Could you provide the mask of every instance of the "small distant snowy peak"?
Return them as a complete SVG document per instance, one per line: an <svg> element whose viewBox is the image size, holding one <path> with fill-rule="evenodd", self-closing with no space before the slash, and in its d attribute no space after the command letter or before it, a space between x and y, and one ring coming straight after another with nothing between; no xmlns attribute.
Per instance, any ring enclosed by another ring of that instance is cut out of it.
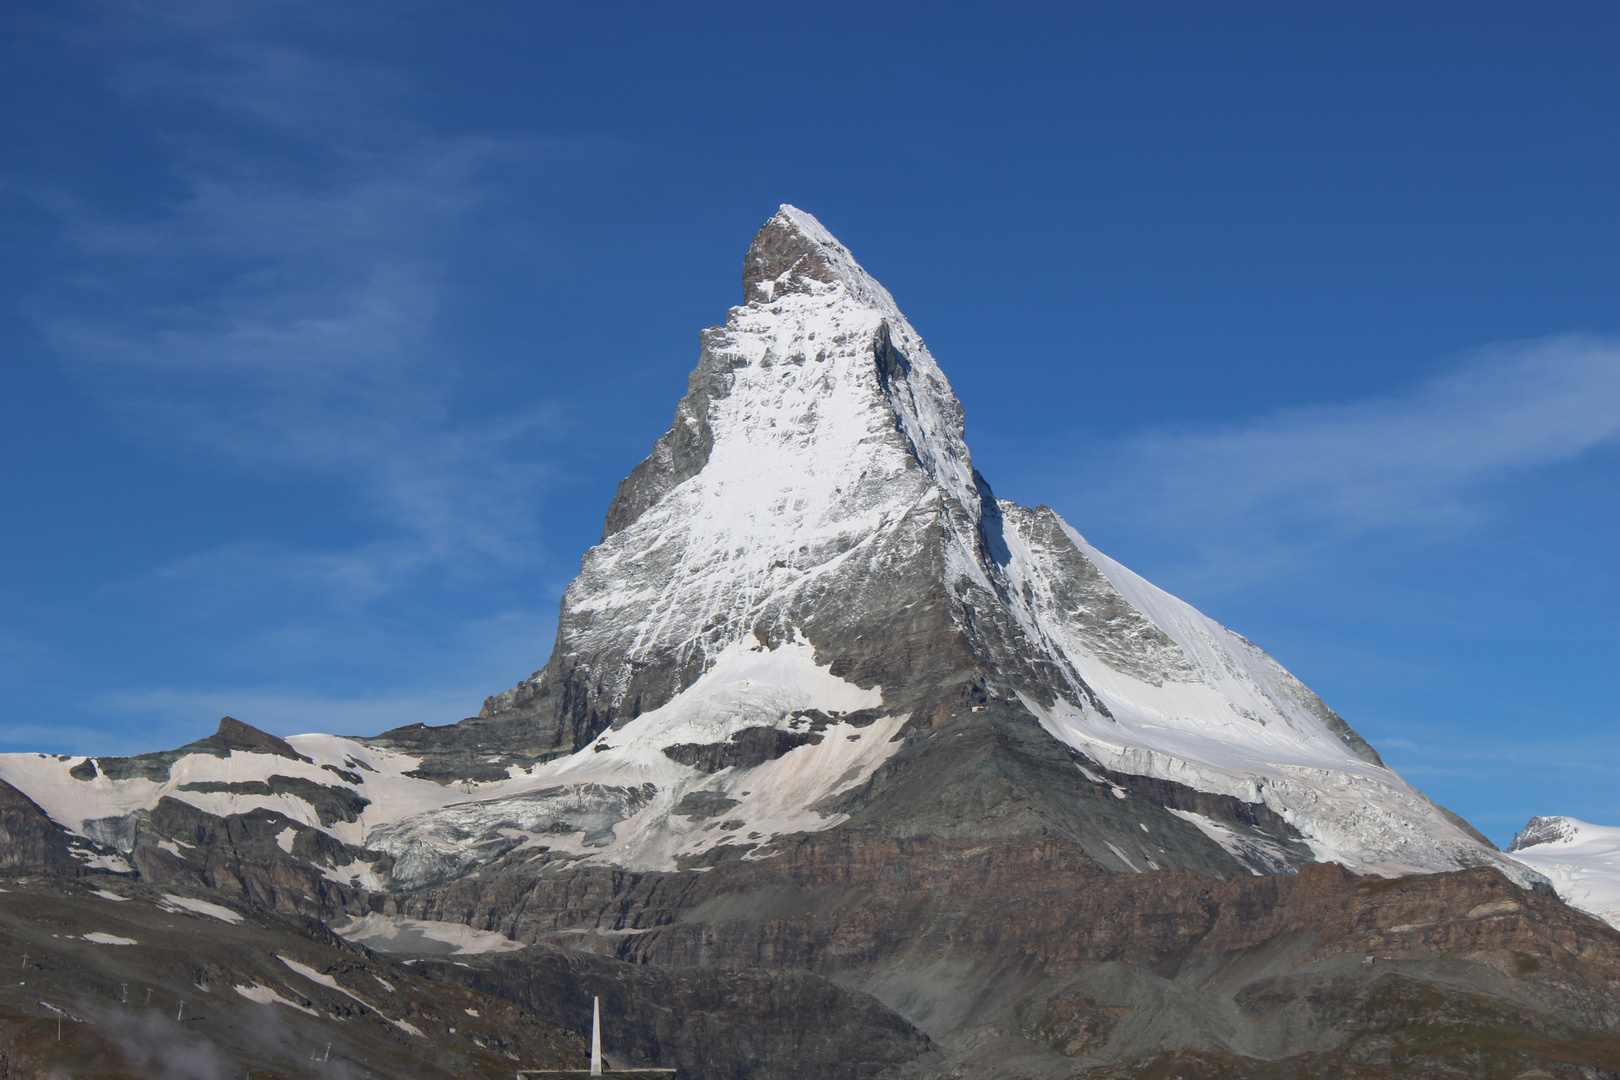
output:
<svg viewBox="0 0 1620 1080"><path fill-rule="evenodd" d="M1507 850L1507 856L1546 876L1565 903L1600 918L1620 930L1620 827L1598 826L1566 816L1532 817Z"/></svg>
<svg viewBox="0 0 1620 1080"><path fill-rule="evenodd" d="M1573 818L1560 816L1533 816L1522 831L1516 834L1508 849L1509 852L1519 852L1539 845L1556 844L1568 845L1579 842L1584 835L1589 836L1591 830L1602 828L1593 826Z"/></svg>

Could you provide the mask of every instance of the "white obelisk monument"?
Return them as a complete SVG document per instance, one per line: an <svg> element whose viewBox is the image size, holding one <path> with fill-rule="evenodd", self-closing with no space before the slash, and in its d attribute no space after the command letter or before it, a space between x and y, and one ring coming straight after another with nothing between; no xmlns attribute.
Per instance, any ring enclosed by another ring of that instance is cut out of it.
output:
<svg viewBox="0 0 1620 1080"><path fill-rule="evenodd" d="M593 1013L591 1051L590 1069L589 1076L594 1077L601 1077L602 1073L599 998L593 996Z"/></svg>

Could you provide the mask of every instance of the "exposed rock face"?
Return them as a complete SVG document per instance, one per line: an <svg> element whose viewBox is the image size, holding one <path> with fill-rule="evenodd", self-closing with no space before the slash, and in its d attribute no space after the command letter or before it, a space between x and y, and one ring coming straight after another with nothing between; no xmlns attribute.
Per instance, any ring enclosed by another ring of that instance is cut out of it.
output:
<svg viewBox="0 0 1620 1080"><path fill-rule="evenodd" d="M385 872L390 861L381 853L351 848L318 829L307 828L279 814L262 810L219 817L172 798L163 798L153 811L136 819L131 843L123 852L143 880L160 884L180 884L209 889L245 900L267 910L320 917L366 910L365 889L350 876L373 879L379 863Z"/></svg>
<svg viewBox="0 0 1620 1080"><path fill-rule="evenodd" d="M603 1040L614 1067L677 1066L684 1076L721 1080L766 1076L784 1080L865 1079L926 1056L933 1049L927 1037L877 1000L804 971L724 971L711 968L665 968L624 963L586 952L533 947L520 952L447 960L422 958L411 965L422 975L512 1000L543 1020L571 1030L589 1030L593 996L601 999Z"/></svg>
<svg viewBox="0 0 1620 1080"><path fill-rule="evenodd" d="M837 257L849 258L848 252L835 242L809 243L801 223L788 214L778 214L768 221L758 232L745 258L743 274L743 302L770 302L791 293L816 294L818 285L831 285L838 282L839 274L833 261Z"/></svg>
<svg viewBox="0 0 1620 1080"><path fill-rule="evenodd" d="M180 887L161 889L104 876L92 881L46 878L8 879L0 900L0 946L8 960L8 976L0 990L0 1076L25 1080L88 1076L113 1080L189 1080L272 1076L289 1080L382 1076L430 1080L510 1080L516 1067L584 1067L589 1048L580 1031L549 1023L503 998L429 978L343 941L312 920L280 916L248 903Z"/></svg>
<svg viewBox="0 0 1620 1080"><path fill-rule="evenodd" d="M1524 828L1516 834L1508 850L1512 852L1525 851L1537 846L1571 842L1581 834L1583 823L1567 817L1532 816Z"/></svg>
<svg viewBox="0 0 1620 1080"><path fill-rule="evenodd" d="M840 830L808 839L772 864L733 862L701 875L539 875L525 892L512 880L458 883L419 914L486 923L522 937L579 946L582 926L602 928L585 938L641 965L809 969L893 1004L964 1068L979 1040L1026 1025L1070 1024L1062 1055L1101 1064L1173 1047L1267 1059L1336 1050L1377 1029L1364 999L1392 977L1445 999L1462 996L1572 1031L1613 1032L1620 1020L1620 934L1548 897L1521 889L1490 869L1391 880L1355 877L1333 864L1304 866L1298 876L1247 877L1225 882L1182 871L1139 875L1105 873L1069 840L1006 847L922 838L884 840ZM995 1055L1026 1057L1035 1076L1052 1039L1040 1036L1032 1046L1002 1041ZM1136 1011L1129 1021L1100 1027L1109 1010Z"/></svg>
<svg viewBox="0 0 1620 1080"><path fill-rule="evenodd" d="M221 792L252 795L293 794L314 807L321 825L330 825L337 821L354 822L368 804L368 800L345 787L317 783L301 777L291 777L273 774L268 779L236 782L216 781L204 781L181 784L179 790L209 793Z"/></svg>
<svg viewBox="0 0 1620 1080"><path fill-rule="evenodd" d="M81 872L82 866L70 849L68 831L51 820L37 804L10 784L0 781L0 873L44 873L73 875Z"/></svg>
<svg viewBox="0 0 1620 1080"><path fill-rule="evenodd" d="M171 765L185 756L203 754L221 758L228 757L232 751L261 752L307 763L310 759L298 753L285 741L226 715L220 719L218 731L213 735L174 750L128 757L87 758L72 768L69 773L76 779L88 781L102 775L111 779L146 779L161 782L169 777Z"/></svg>

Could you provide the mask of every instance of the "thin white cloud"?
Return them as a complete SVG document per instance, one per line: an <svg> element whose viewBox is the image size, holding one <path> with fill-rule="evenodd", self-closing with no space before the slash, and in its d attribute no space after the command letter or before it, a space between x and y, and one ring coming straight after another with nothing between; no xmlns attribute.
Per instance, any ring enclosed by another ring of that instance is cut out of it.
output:
<svg viewBox="0 0 1620 1080"><path fill-rule="evenodd" d="M101 64L126 120L157 157L138 164L141 191L168 182L162 196L96 201L35 176L24 192L61 222L60 270L43 276L29 300L44 335L102 411L150 450L198 466L344 491L370 524L329 545L277 540L273 529L138 571L103 593L198 641L194 674L157 687L135 685L78 703L79 727L40 725L27 716L0 731L0 742L70 742L102 752L159 748L194 738L226 712L278 732L329 729L365 732L417 721L450 723L538 665L548 645L549 611L510 606L546 596L553 582L543 545L542 501L559 484L567 413L550 402L508 401L493 409L459 400L464 358L443 327L470 252L491 219L528 237L544 231L533 193L549 179L575 177L623 162L631 149L611 139L511 138L430 130L418 122L414 90L398 72L321 53L317 28L348 19L391 17L312 3L217 4L204 0L137 0L93 10L91 22L65 28L78 54ZM0 638L0 676L12 679L33 656ZM425 621L418 593L447 602ZM356 671L382 681L376 689L354 689ZM519 191L528 217L511 219Z"/></svg>
<svg viewBox="0 0 1620 1080"><path fill-rule="evenodd" d="M115 595L163 597L182 602L193 617L226 615L230 610L250 605L263 611L272 605L296 605L330 619L362 610L367 603L384 596L426 568L433 555L413 540L376 543L338 551L306 551L259 541L217 547L175 559L143 575L118 582L104 591Z"/></svg>
<svg viewBox="0 0 1620 1080"><path fill-rule="evenodd" d="M369 620L322 619L312 624L272 623L242 645L298 671L320 656L350 667L344 651L359 648L354 663L377 688L313 691L299 686L269 685L199 689L181 686L130 687L98 695L88 704L91 713L107 717L124 744L132 728L141 731L142 749L154 749L199 737L219 716L230 715L280 735L319 731L365 735L412 723L447 724L477 712L485 697L529 674L544 653L551 620L538 608L512 608L452 624L441 641L390 640L386 630ZM78 739L76 745L105 748L110 741L105 734L100 739ZM443 674L445 657L455 657L448 680ZM388 666L376 662L381 654L390 657ZM8 736L0 727L0 742Z"/></svg>
<svg viewBox="0 0 1620 1080"><path fill-rule="evenodd" d="M273 25L302 7L156 3L125 6L84 36L109 57L109 83L170 139L172 177L181 195L158 213L132 217L50 195L80 269L73 281L55 281L35 298L46 336L98 401L150 446L194 458L198 450L224 466L327 477L347 486L380 521L411 535L421 558L387 550L372 575L439 562L464 570L482 561L524 565L538 558L537 501L553 471L544 454L565 425L544 403L518 404L504 415L462 418L453 407L459 358L438 332L448 258L469 218L500 197L502 169L580 153L579 146L430 133L406 121L408 90L396 75L277 41ZM214 117L201 137L187 125L198 112ZM585 150L612 156L623 148L593 145ZM371 559L376 547L341 558ZM170 108L185 118L163 127Z"/></svg>
<svg viewBox="0 0 1620 1080"><path fill-rule="evenodd" d="M1620 817L1616 780L1620 778L1620 740L1611 727L1558 724L1541 725L1533 734L1437 724L1415 724L1407 720L1398 726L1399 735L1383 734L1376 723L1360 725L1360 730L1379 748L1380 754L1404 776L1444 804L1448 798L1437 793L1444 786L1472 806L1467 815L1472 823L1505 844L1530 814L1567 814L1587 820L1610 822ZM1479 793L1499 790L1506 784L1512 795L1493 798Z"/></svg>
<svg viewBox="0 0 1620 1080"><path fill-rule="evenodd" d="M1404 735L1377 735L1378 746L1412 762L1401 770L1411 775L1476 777L1482 781L1515 767L1533 775L1554 777L1568 772L1620 776L1620 737L1609 731L1598 731L1579 737L1545 737L1516 739L1498 736L1488 740L1479 739L1477 730L1435 724L1421 725L1405 722L1398 728ZM1363 725L1375 732L1376 727Z"/></svg>
<svg viewBox="0 0 1620 1080"><path fill-rule="evenodd" d="M1198 570L1235 584L1284 570L1312 548L1379 530L1443 531L1464 528L1485 518L1490 485L1620 443L1620 340L1591 336L1567 336L1482 349L1406 396L1289 410L1218 430L1151 431L1093 454L1076 479L1076 500L1091 516L1178 538Z"/></svg>

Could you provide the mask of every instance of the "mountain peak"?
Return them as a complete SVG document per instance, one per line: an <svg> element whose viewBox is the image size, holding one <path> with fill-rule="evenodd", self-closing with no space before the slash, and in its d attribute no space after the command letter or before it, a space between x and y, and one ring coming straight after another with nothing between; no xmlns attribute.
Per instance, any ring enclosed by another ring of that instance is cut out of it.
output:
<svg viewBox="0 0 1620 1080"><path fill-rule="evenodd" d="M1580 836L1583 830L1590 830L1594 827L1570 817L1556 816L1532 816L1525 828L1516 834L1507 851L1513 854L1539 845L1571 842Z"/></svg>
<svg viewBox="0 0 1620 1080"><path fill-rule="evenodd" d="M1560 897L1570 904L1620 929L1620 828L1600 826L1567 816L1535 816L1515 837L1507 852L1509 856L1549 879Z"/></svg>
<svg viewBox="0 0 1620 1080"><path fill-rule="evenodd" d="M453 777L495 765L485 747L497 744L534 770L524 782L613 788L598 809L618 821L636 815L592 860L645 869L673 869L732 844L768 857L776 836L836 828L857 811L889 826L914 819L915 806L890 819L854 792L903 749L908 761L947 727L960 747L998 730L1053 767L1063 802L1039 828L1072 828L1111 870L1200 869L1222 873L1279 872L1316 857L1387 875L1491 863L1524 876L1389 770L1341 718L1260 649L1100 553L1053 511L998 500L971 463L960 404L927 347L889 295L813 215L785 204L757 231L744 262L745 302L700 335L699 357L670 428L620 486L597 544L562 599L556 645L543 670L486 702L475 722L431 735L445 749L424 766ZM1117 835L1093 813L1095 794L1122 801L1134 785L1152 785L1158 807ZM973 799L972 758L950 754L929 768L934 781L956 769L961 797ZM402 853L422 840L412 824L397 839ZM1141 846L1156 827L1175 842ZM727 828L705 816L724 801Z"/></svg>
<svg viewBox="0 0 1620 1080"><path fill-rule="evenodd" d="M854 298L873 306L894 308L893 299L855 260L851 253L812 215L789 204L785 204L758 230L745 257L743 275L744 303L770 303L790 294L821 295L840 285Z"/></svg>

